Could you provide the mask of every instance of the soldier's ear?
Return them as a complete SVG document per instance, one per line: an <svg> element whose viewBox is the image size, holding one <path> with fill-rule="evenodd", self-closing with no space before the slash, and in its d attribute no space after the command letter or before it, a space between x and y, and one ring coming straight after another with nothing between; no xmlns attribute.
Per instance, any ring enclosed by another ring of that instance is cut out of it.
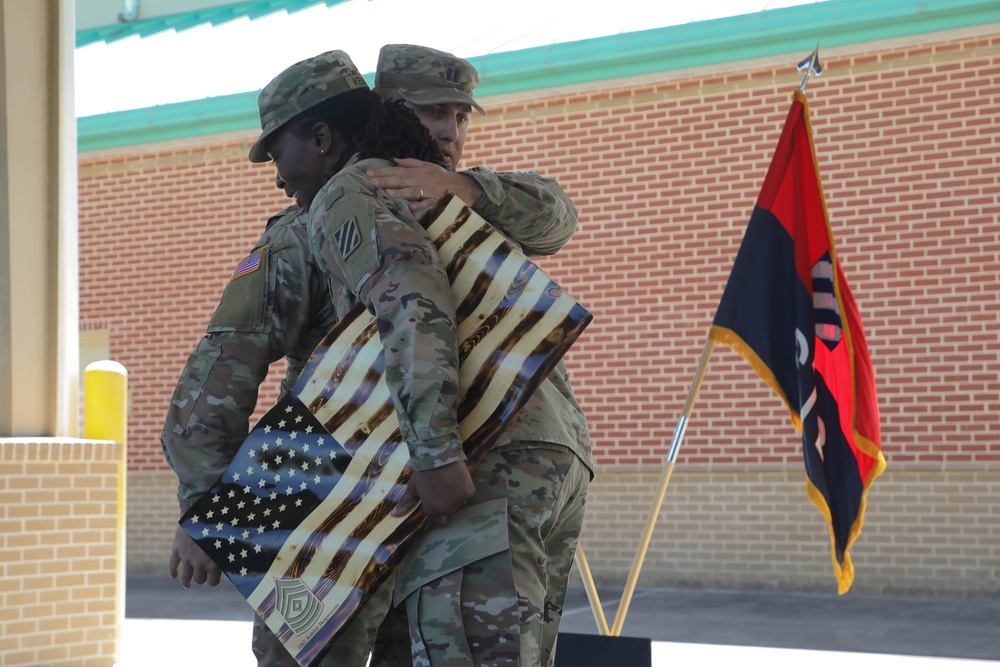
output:
<svg viewBox="0 0 1000 667"><path fill-rule="evenodd" d="M334 133L327 123L320 121L315 123L312 129L312 140L316 147L318 152L322 155L331 153L335 149L334 142Z"/></svg>
<svg viewBox="0 0 1000 667"><path fill-rule="evenodd" d="M319 122L314 126L311 138L315 145L320 157L324 162L328 177L340 170L355 150L354 143L348 139L342 131L331 127L325 123Z"/></svg>

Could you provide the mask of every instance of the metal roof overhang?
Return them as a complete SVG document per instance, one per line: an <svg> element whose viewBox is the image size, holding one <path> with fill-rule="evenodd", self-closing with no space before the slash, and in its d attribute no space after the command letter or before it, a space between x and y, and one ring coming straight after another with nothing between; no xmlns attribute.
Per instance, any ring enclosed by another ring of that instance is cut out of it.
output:
<svg viewBox="0 0 1000 667"><path fill-rule="evenodd" d="M204 24L218 25L244 17L254 19L281 11L292 13L320 4L332 6L347 0L246 0L239 2L228 0L76 0L76 44L78 48L96 42L112 42L135 35L145 37L168 30L180 31Z"/></svg>
<svg viewBox="0 0 1000 667"><path fill-rule="evenodd" d="M469 58L481 75L477 98L634 77L646 74L710 66L786 54L805 55L819 42L824 49L1000 23L1000 3L995 0L835 0L700 22ZM256 90L244 93L78 118L78 151L89 151L257 128ZM262 0L229 4L215 9L249 8L276 11L295 5L299 10L320 2ZM326 0L330 6L346 0Z"/></svg>

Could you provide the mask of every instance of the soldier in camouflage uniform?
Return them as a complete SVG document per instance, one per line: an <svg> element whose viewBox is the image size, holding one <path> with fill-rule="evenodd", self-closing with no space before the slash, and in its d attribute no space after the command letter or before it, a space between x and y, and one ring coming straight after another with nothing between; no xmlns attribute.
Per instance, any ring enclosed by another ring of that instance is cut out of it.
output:
<svg viewBox="0 0 1000 667"><path fill-rule="evenodd" d="M285 356L289 365L281 391L290 391L315 346L337 320L351 308L358 299L342 281L334 287L318 266L310 246L304 212L324 181L353 159L350 137L378 102L345 53L331 51L289 68L260 94L263 135L250 151L250 161L261 162L274 157L287 167L275 183L298 202L269 221L265 232L248 257L240 263L225 290L207 332L189 358L173 396L160 440L167 460L179 477L178 495L182 514L215 482L229 464L248 432L248 421L255 408L258 389L271 363ZM324 126L323 144L317 151L292 153L288 149L290 133L283 131L293 117L335 98L351 99L354 108L340 110L354 119L353 125L339 118L334 129ZM170 556L169 573L187 587L193 583L216 585L220 579L220 569L178 528ZM347 627L344 642L323 659L322 665L365 664L382 613L373 621ZM455 328L447 319L452 296L436 253L424 235L410 254L418 257L408 278L417 284L421 263L428 265L438 300L443 303L445 333ZM254 632L254 649L262 665L296 665L259 618ZM394 232L413 235L411 228L382 214L379 219ZM391 584L377 593L372 606L386 608L392 592ZM463 495L456 506L471 492L471 482L451 486ZM409 213L403 205L381 194L379 202ZM405 262L393 263L393 272L407 274ZM427 136L425 158L437 150ZM409 349L430 350L435 346L413 345ZM304 172L314 174L305 183L298 177ZM407 329L406 321L394 328L401 333ZM422 129L414 118L410 132ZM389 309L380 304L384 322ZM415 309L400 316L409 321ZM361 90L369 96L368 100L354 93ZM425 340L426 331L412 337Z"/></svg>
<svg viewBox="0 0 1000 667"><path fill-rule="evenodd" d="M188 359L170 403L160 441L167 461L179 477L178 498L182 514L221 476L249 431L249 419L255 409L259 388L271 363L285 357L288 365L281 392L290 390L316 345L338 319L333 298L323 272L319 271L310 249L303 208L295 204L270 219L260 240L234 271L206 333ZM186 587L192 583L217 585L221 573L180 528L176 531L168 572ZM342 76L330 95L368 88L364 81ZM297 194L286 189L288 196Z"/></svg>
<svg viewBox="0 0 1000 667"><path fill-rule="evenodd" d="M290 365L281 389L286 392L294 383L313 346L356 298L346 282L340 281L333 290L308 253L304 217L295 206L272 219L259 243L234 274L206 335L190 357L171 402L162 438L165 455L180 479L178 496L183 511L220 476L246 434L259 387L271 362L286 354ZM378 591L364 614L349 627L318 665L363 665L373 641L373 634L394 592L391 582ZM384 229L384 234L411 234L412 226L399 225L407 210L376 190L356 173L339 184L330 202L355 202L367 192L376 194L377 204L359 207L362 224ZM288 88L288 77L279 76L260 96L263 135L251 152L253 162L275 157L287 165L289 160L270 151L289 114L309 107L299 97L282 110L282 80ZM218 584L219 570L180 530L171 553L170 572L186 587L194 583ZM330 70L330 53L311 60L312 84L319 78L328 95L335 96L358 86L359 78L343 54L333 54L341 69ZM292 665L296 664L262 623L255 624L254 649L262 665ZM323 147L307 146L321 155L328 150L330 161L319 168L319 173L340 168L346 150L328 137ZM282 179L280 171L277 184L306 207L312 203L313 186ZM456 436L445 436L427 449L432 459L453 447ZM420 239L408 252L430 267L434 263ZM438 309L421 319L432 330L448 317ZM438 411L446 416L429 420L434 428L449 422L446 409ZM446 513L460 502L452 498L444 508L430 511ZM365 283L370 286L384 279L373 275ZM406 269L395 267L385 273L406 273ZM437 371L439 359L424 366ZM436 284L441 278L432 274L427 284ZM425 389L406 396L433 394ZM393 318L382 317L379 322L388 324ZM462 493L463 484L450 485ZM450 392L436 389L442 397ZM445 378L438 387L450 384ZM496 216L503 218L502 206Z"/></svg>
<svg viewBox="0 0 1000 667"><path fill-rule="evenodd" d="M299 206L291 206L268 220L264 233L247 258L239 263L203 336L188 359L169 406L161 440L166 459L179 478L178 498L182 515L222 475L249 431L249 419L255 409L259 386L265 378L271 363L285 357L288 369L281 386L282 394L290 390L316 345L337 320L325 277L317 268L309 248L306 221ZM188 588L191 583L217 585L221 573L181 528L177 527L168 572Z"/></svg>
<svg viewBox="0 0 1000 667"><path fill-rule="evenodd" d="M381 629L372 664L376 667L410 664L404 642L407 622L414 665L451 666L509 664L551 666L571 567L583 521L586 492L594 467L585 417L573 395L563 363L557 365L473 474L476 491L459 520L450 517L447 528L430 531L412 550L397 572L395 600L405 602L392 611ZM473 109L486 114L471 96L479 75L469 62L444 52L415 45L393 44L382 47L376 73L376 90L386 99L404 99L434 136L451 170L413 160L398 160L396 166L368 170L369 176L392 196L408 199L411 210L423 210L447 190L455 193L532 255L553 254L569 241L577 225L576 208L555 182L530 172L498 173L483 167L457 173ZM482 535L486 524L495 532L484 540L468 540L470 534Z"/></svg>
<svg viewBox="0 0 1000 667"><path fill-rule="evenodd" d="M474 109L485 115L485 111L471 96L479 81L477 72L468 61L441 51L413 45L389 44L381 49L376 72L375 91L387 99L403 99L432 134L448 168L411 159L396 161L396 166L368 170L368 175L391 196L407 200L412 211L428 209L446 192L454 193L494 226L516 241L528 256L551 255L560 250L571 238L577 227L577 212L572 202L557 182L530 171L496 172L482 165L457 172Z"/></svg>

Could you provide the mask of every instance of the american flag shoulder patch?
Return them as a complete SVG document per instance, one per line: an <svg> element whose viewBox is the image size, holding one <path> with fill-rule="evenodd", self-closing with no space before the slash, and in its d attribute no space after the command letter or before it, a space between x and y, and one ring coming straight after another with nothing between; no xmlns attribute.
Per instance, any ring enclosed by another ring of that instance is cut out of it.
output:
<svg viewBox="0 0 1000 667"><path fill-rule="evenodd" d="M361 237L355 217L351 217L334 233L334 240L337 245L340 256L345 259L356 249L361 245Z"/></svg>
<svg viewBox="0 0 1000 667"><path fill-rule="evenodd" d="M262 248L252 253L238 264L230 280L235 279L253 272L260 268L263 253L265 249Z"/></svg>

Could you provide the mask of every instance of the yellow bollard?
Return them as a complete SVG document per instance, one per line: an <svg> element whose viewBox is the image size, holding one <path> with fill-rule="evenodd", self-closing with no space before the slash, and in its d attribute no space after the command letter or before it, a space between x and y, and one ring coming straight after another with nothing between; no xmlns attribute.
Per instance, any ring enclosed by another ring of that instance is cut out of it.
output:
<svg viewBox="0 0 1000 667"><path fill-rule="evenodd" d="M127 372L124 366L117 362L107 360L90 363L85 369L83 383L84 390L83 435L85 439L98 440L110 440L119 443L121 451L118 468L118 481L116 519L116 598L115 657L117 663L121 658L122 632L125 614L125 560L127 469Z"/></svg>
<svg viewBox="0 0 1000 667"><path fill-rule="evenodd" d="M120 363L106 360L92 363L87 366L84 373L84 439L111 440L125 445L127 437L127 371Z"/></svg>

